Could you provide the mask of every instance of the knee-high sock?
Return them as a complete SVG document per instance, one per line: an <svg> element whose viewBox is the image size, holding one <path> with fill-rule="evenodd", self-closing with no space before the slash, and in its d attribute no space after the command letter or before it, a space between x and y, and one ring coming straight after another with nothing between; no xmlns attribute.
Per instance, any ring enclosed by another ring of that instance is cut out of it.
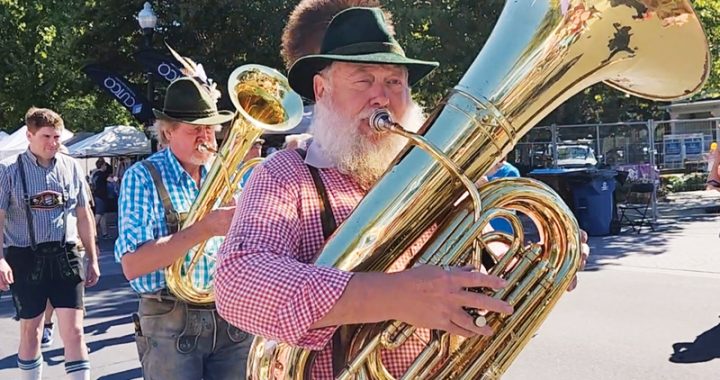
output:
<svg viewBox="0 0 720 380"><path fill-rule="evenodd" d="M68 380L90 380L90 366L89 361L85 360L78 360L80 361L66 362L65 364L65 368Z"/></svg>
<svg viewBox="0 0 720 380"><path fill-rule="evenodd" d="M18 366L20 370L20 380L40 380L42 377L42 356L39 356L35 359L31 360L24 360L17 358Z"/></svg>

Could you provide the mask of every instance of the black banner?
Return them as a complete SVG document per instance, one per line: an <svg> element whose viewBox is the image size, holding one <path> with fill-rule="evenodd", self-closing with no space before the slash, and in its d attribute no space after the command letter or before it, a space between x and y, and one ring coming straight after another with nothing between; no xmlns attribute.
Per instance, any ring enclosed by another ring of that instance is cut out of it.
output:
<svg viewBox="0 0 720 380"><path fill-rule="evenodd" d="M183 66L173 57L163 55L156 51L152 50L143 50L133 54L134 58L149 70L157 77L160 77L170 82L183 75L180 69Z"/></svg>
<svg viewBox="0 0 720 380"><path fill-rule="evenodd" d="M91 64L83 67L82 71L87 75L104 91L129 110L136 119L142 123L145 123L155 118L152 112L152 105L135 87L130 84L121 76L106 69L99 65Z"/></svg>

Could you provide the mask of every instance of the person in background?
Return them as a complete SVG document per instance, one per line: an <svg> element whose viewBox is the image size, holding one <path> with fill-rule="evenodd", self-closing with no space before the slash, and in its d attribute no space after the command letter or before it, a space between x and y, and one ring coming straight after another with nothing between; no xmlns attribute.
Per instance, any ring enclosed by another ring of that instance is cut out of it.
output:
<svg viewBox="0 0 720 380"><path fill-rule="evenodd" d="M313 137L309 134L305 133L301 134L289 135L285 137L285 142L282 149L289 149L291 150L296 149L300 149L307 150L308 141Z"/></svg>
<svg viewBox="0 0 720 380"><path fill-rule="evenodd" d="M102 239L108 239L109 237L107 223L107 215L109 203L108 188L109 186L108 179L110 175L110 166L103 160L98 160L96 163L96 169L91 176L91 185L95 207L95 214L96 228Z"/></svg>
<svg viewBox="0 0 720 380"><path fill-rule="evenodd" d="M48 300L55 309L61 337L64 343L65 369L70 380L90 379L90 366L83 333L84 305L84 287L96 285L100 275L94 236L93 218L88 203L89 196L80 165L73 159L63 154L57 154L60 148L60 136L64 126L62 118L52 110L33 108L26 113L28 149L23 153L0 162L0 227L4 231L0 238L7 253L0 256L0 290L11 289L17 314L20 319L20 343L18 354L19 379L40 379L42 375L42 357L40 353L42 327ZM83 264L78 248L80 241L86 250L87 266Z"/></svg>
<svg viewBox="0 0 720 380"><path fill-rule="evenodd" d="M508 162L506 157L503 157L501 161L496 164L491 170L489 175L487 176L487 180L490 181L501 178L513 178L520 177L520 172L516 167ZM494 230L504 232L510 234L514 232L510 222L502 218L496 218L491 220L490 225Z"/></svg>
<svg viewBox="0 0 720 380"><path fill-rule="evenodd" d="M520 173L518 169L513 165L507 161L507 157L503 157L501 161L493 167L490 172L491 174L488 175L488 180L491 181L495 179L502 178L507 178L520 177Z"/></svg>
<svg viewBox="0 0 720 380"><path fill-rule="evenodd" d="M44 313L44 322L41 340L41 348L46 348L51 347L54 341L54 324L53 322L54 308L48 299ZM57 152L59 153L69 155L69 150L65 145L61 145ZM91 195L91 190L87 181L83 181L87 193ZM79 241L77 247L80 253L84 255L84 248ZM94 208L94 204L91 197L90 208ZM15 320L19 320L19 318L16 314ZM92 236L96 236L96 232L94 232ZM89 353L89 346L88 351Z"/></svg>

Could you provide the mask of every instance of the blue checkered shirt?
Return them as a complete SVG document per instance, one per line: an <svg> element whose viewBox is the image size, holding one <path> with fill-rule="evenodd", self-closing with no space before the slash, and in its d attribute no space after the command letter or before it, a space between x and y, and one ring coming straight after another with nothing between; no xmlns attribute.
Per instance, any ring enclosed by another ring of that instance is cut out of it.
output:
<svg viewBox="0 0 720 380"><path fill-rule="evenodd" d="M132 253L145 243L170 234L165 221L165 211L149 171L138 162L127 170L123 176L118 205L118 238L115 243L115 261L120 262L123 255ZM187 213L198 195L199 189L190 175L186 172L170 149L170 147L151 155L148 159L158 170L166 187L173 206L178 213ZM224 237L214 237L209 240L205 249L205 255L201 257L193 273L193 283L200 288L211 288L215 263L214 257ZM157 291L166 287L164 271L158 270L130 281L131 286L137 293L148 293ZM206 178L207 168L201 167L201 182ZM188 266L192 255L190 251L184 259Z"/></svg>

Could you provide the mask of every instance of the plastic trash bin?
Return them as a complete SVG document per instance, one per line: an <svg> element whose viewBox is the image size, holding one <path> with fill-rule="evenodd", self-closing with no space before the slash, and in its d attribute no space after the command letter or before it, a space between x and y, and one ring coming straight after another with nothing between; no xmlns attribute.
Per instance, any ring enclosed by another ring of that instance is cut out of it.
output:
<svg viewBox="0 0 720 380"><path fill-rule="evenodd" d="M588 170L583 172L574 173L568 180L572 189L574 212L580 227L592 236L601 236L610 234L611 230L611 224L614 217L614 192L616 185L616 180L617 172L613 170Z"/></svg>
<svg viewBox="0 0 720 380"><path fill-rule="evenodd" d="M571 187L569 180L571 177L579 173L583 173L587 170L583 168L572 169L556 168L544 168L540 169L536 169L527 174L527 177L539 180L549 186L558 193L563 201L572 209L574 204L574 200Z"/></svg>

